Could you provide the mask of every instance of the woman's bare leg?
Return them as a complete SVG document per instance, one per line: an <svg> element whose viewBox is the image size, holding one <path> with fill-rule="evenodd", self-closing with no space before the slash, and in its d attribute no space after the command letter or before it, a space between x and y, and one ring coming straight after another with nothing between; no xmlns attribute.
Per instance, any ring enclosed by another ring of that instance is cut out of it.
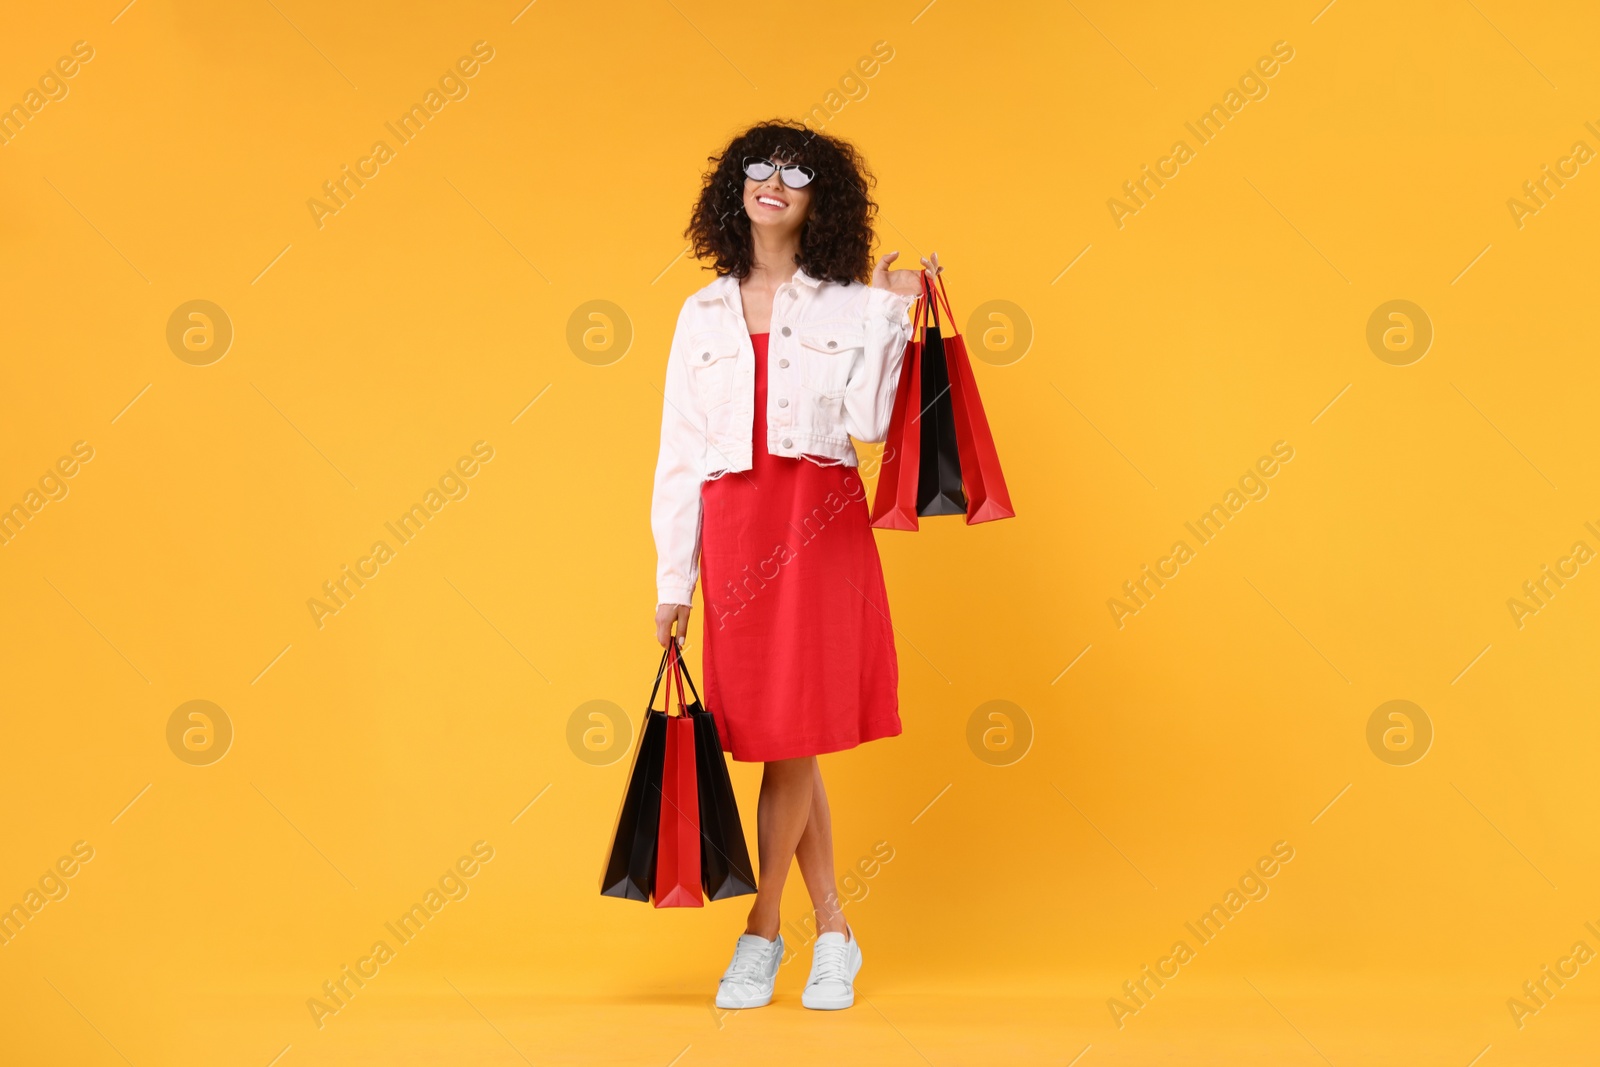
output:
<svg viewBox="0 0 1600 1067"><path fill-rule="evenodd" d="M765 763L757 810L759 871L757 896L748 917L746 932L771 940L779 934L781 900L786 877L798 845L811 817L813 786L820 781L814 756Z"/></svg>
<svg viewBox="0 0 1600 1067"><path fill-rule="evenodd" d="M834 851L830 810L820 769L820 763L814 760L815 774L811 794L809 818L796 850L796 857L815 910L818 935L829 932L846 933L846 926L837 889L834 864Z"/></svg>

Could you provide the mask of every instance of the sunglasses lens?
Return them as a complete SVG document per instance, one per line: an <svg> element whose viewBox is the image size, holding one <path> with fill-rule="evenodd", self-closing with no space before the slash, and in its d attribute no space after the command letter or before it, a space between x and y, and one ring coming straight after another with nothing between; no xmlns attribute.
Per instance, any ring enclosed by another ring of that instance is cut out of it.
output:
<svg viewBox="0 0 1600 1067"><path fill-rule="evenodd" d="M810 183L814 176L813 172L808 168L793 166L783 168L781 175L782 183L791 188L800 188Z"/></svg>
<svg viewBox="0 0 1600 1067"><path fill-rule="evenodd" d="M771 177L776 168L769 162L762 160L746 160L744 164L744 172L747 177L756 181L764 181Z"/></svg>

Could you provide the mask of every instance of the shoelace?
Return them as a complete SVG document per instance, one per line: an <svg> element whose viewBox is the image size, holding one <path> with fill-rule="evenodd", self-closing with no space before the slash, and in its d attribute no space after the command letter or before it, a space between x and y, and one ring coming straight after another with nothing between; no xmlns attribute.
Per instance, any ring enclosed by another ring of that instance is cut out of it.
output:
<svg viewBox="0 0 1600 1067"><path fill-rule="evenodd" d="M833 981L848 985L847 963L849 942L818 946L815 950L812 977L812 984Z"/></svg>
<svg viewBox="0 0 1600 1067"><path fill-rule="evenodd" d="M740 983L752 981L760 977L764 954L760 947L741 940L736 946L735 954L722 980Z"/></svg>

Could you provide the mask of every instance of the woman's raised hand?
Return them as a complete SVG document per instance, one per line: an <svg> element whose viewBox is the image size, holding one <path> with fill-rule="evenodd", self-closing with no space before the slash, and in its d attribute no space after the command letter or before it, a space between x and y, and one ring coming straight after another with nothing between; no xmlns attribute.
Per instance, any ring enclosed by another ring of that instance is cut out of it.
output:
<svg viewBox="0 0 1600 1067"><path fill-rule="evenodd" d="M655 618L659 645L665 649L670 639L677 637L680 647L686 642L688 625L691 609L690 605L672 604L659 604L656 610Z"/></svg>
<svg viewBox="0 0 1600 1067"><path fill-rule="evenodd" d="M897 250L881 256L875 267L871 283L874 288L887 289L898 294L914 296L920 295L921 289L919 271L906 269L892 271L889 266L901 255ZM933 252L930 256L921 258L922 267L928 272L930 284L941 270L937 253Z"/></svg>

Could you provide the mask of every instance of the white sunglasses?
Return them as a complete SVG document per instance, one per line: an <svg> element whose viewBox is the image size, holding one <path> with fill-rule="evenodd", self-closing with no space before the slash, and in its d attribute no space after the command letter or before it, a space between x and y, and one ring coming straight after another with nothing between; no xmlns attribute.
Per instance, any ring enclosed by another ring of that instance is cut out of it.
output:
<svg viewBox="0 0 1600 1067"><path fill-rule="evenodd" d="M758 182L767 181L775 172L779 173L782 184L790 188L800 188L810 183L815 177L815 171L809 167L793 164L785 164L781 168L770 160L756 157L746 157L743 161L743 171L747 178Z"/></svg>

